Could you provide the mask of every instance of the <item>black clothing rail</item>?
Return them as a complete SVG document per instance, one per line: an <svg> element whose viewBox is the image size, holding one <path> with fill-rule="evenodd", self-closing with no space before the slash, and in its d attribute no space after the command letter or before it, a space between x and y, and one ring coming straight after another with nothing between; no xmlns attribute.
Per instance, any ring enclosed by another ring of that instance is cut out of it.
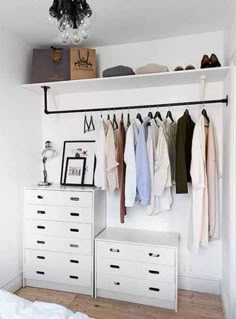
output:
<svg viewBox="0 0 236 319"><path fill-rule="evenodd" d="M77 113L94 112L111 111L122 110L143 109L158 108L167 107L184 106L199 105L214 104L221 103L226 104L227 107L228 105L228 96L225 97L227 98L221 99L212 100L198 101L190 101L171 103L158 104L144 105L130 106L114 107L102 108L84 109L66 110L62 110L52 111L48 110L48 90L51 88L47 86L41 86L44 91L44 110L45 114L49 115L52 114L58 114Z"/></svg>

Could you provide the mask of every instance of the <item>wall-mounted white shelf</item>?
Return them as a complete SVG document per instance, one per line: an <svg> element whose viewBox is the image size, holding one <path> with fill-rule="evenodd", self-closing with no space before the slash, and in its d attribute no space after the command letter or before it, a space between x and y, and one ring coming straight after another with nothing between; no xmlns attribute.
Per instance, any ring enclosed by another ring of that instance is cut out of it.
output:
<svg viewBox="0 0 236 319"><path fill-rule="evenodd" d="M228 67L222 67L220 68L204 69L183 71L163 73L153 74L137 75L117 77L107 78L100 78L84 80L68 81L54 82L44 83L28 84L22 85L23 88L40 95L43 93L42 86L50 86L50 93L56 94L67 94L89 92L110 91L114 90L135 89L166 86L190 84L200 83L201 78L205 77L206 83L211 82L223 82L230 68Z"/></svg>

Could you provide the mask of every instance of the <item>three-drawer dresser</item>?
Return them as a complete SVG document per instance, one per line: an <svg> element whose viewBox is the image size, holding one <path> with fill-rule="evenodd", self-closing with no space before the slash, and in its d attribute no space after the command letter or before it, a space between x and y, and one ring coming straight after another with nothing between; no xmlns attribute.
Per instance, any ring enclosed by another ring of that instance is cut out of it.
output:
<svg viewBox="0 0 236 319"><path fill-rule="evenodd" d="M29 286L67 291L80 293L94 295L94 239L106 226L106 193L94 188L71 188L59 186L52 186L48 188L31 187L25 188L24 242L24 268L23 273L24 285Z"/></svg>
<svg viewBox="0 0 236 319"><path fill-rule="evenodd" d="M175 233L147 231L141 230L118 228L108 228L95 239L96 245L96 277L95 281L96 290L95 295L101 297L126 301L167 308L177 310L177 276L178 256L179 234Z"/></svg>

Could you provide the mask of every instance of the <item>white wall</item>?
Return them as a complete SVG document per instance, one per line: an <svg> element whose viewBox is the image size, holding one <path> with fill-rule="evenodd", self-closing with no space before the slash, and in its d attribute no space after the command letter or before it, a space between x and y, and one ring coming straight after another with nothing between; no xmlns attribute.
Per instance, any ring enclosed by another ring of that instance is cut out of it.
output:
<svg viewBox="0 0 236 319"><path fill-rule="evenodd" d="M176 231L181 234L180 257L180 283L181 287L215 292L219 292L219 281L221 277L221 241L210 243L209 249L201 249L198 256L191 255L187 249L186 244L191 205L191 194L174 196L174 204L172 210L155 217L147 216L146 210L138 204L128 211L125 225L119 225L119 204L117 194L108 196L108 214L107 221L109 226L127 227L166 231ZM144 64L154 62L168 65L171 71L177 65L185 66L190 63L199 67L203 54L216 53L224 65L223 38L223 33L219 32L182 37L141 43L97 48L100 74L103 69L114 65L125 64L135 68ZM179 86L108 92L104 92L63 96L51 100L51 109L55 100L57 108L77 108L107 106L132 105L199 99L199 85ZM97 133L83 134L83 114L69 115L43 116L43 141L52 140L60 155L49 163L49 175L54 182L59 183L61 162L62 146L64 140L94 139ZM223 106L215 105L208 108L210 117L216 125L219 148L219 158L221 167L222 148L222 114ZM216 84L208 85L206 98L223 98L223 84ZM200 107L196 106L190 110L194 120L198 117ZM176 119L183 114L184 108L172 110ZM101 114L93 114L96 119ZM166 109L162 113L166 115Z"/></svg>
<svg viewBox="0 0 236 319"><path fill-rule="evenodd" d="M39 106L38 99L30 95L19 86L23 83L28 82L28 71L29 73L31 50L27 44L18 39L18 37L0 28L0 40L2 44L0 52L0 144L1 151L0 160L0 266L0 288L3 287L9 288L14 286L14 279L21 275L22 271L22 236L23 204L24 200L23 189L26 184L34 182L39 179L39 162L40 158L42 125L41 124L41 109Z"/></svg>

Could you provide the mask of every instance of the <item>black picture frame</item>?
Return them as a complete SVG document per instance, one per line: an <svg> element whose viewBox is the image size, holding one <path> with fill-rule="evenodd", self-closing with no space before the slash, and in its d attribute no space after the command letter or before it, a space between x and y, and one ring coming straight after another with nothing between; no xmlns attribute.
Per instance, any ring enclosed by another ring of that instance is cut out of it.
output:
<svg viewBox="0 0 236 319"><path fill-rule="evenodd" d="M86 158L84 157L78 157L80 158L72 157L68 157L66 161L66 165L64 181L64 185L69 186L83 186L84 182L85 173L86 163ZM77 183L72 183L67 181L68 176L68 172L69 166L70 161L81 161L81 182Z"/></svg>
<svg viewBox="0 0 236 319"><path fill-rule="evenodd" d="M64 141L62 158L61 173L60 184L63 186L68 186L68 184L65 184L65 174L67 158L73 158L85 157L86 159L86 165L83 185L80 186L88 186L86 187L94 186L94 178L96 166L96 160L95 151L96 141L94 140L77 140L73 141ZM75 186L77 185L72 185Z"/></svg>

